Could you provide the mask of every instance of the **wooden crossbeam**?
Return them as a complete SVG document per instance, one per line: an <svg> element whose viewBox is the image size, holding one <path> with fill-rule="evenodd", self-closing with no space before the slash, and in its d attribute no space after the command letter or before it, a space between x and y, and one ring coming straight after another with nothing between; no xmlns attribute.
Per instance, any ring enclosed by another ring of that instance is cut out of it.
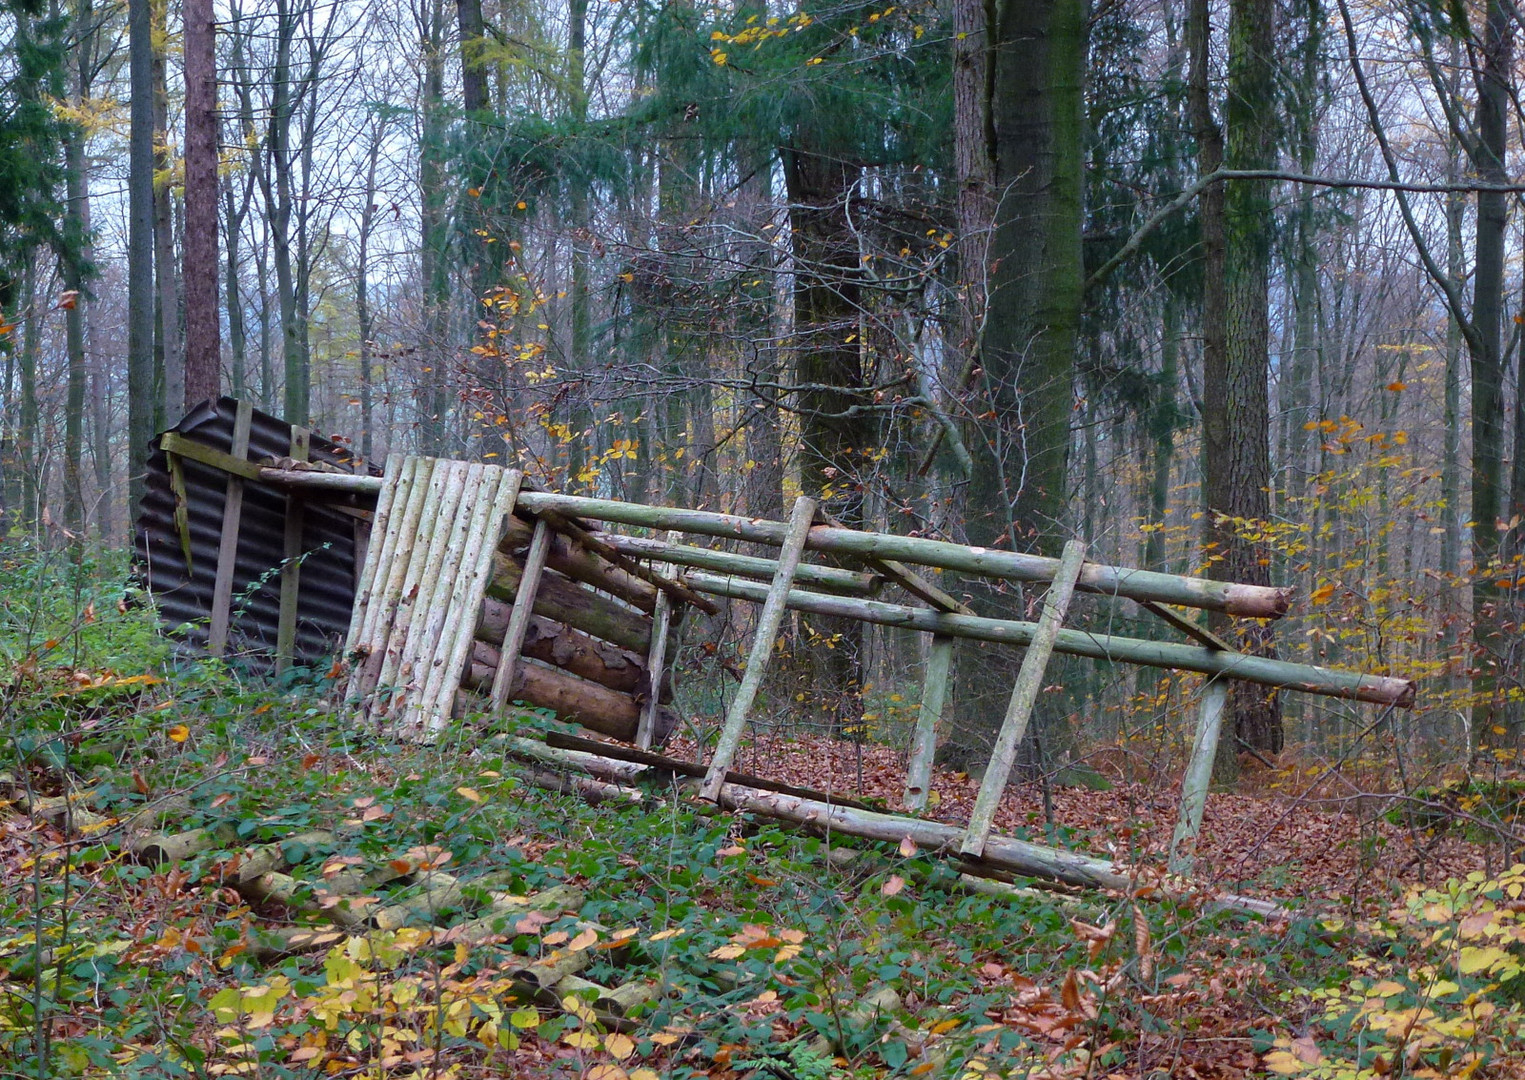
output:
<svg viewBox="0 0 1525 1080"><path fill-rule="evenodd" d="M1058 570L1048 591L1036 631L1024 657L993 752L972 811L961 848L963 855L976 859L982 856L996 811L1014 765L1016 752L1026 732L1032 711L1042 686L1043 677L1082 567L1086 548L1084 542L1073 540L1066 544Z"/></svg>
<svg viewBox="0 0 1525 1080"><path fill-rule="evenodd" d="M283 560L281 573L280 600L277 631L276 669L279 673L289 667L295 656L300 593L300 571L303 554L304 500L294 492L286 497ZM291 430L290 455L294 460L303 461L308 460L310 432L305 428L294 425Z"/></svg>
<svg viewBox="0 0 1525 1080"><path fill-rule="evenodd" d="M1191 621L1175 611L1155 601L1136 601L1140 607L1161 619L1193 640L1209 648L1222 651L1234 651L1231 646L1209 630Z"/></svg>
<svg viewBox="0 0 1525 1080"><path fill-rule="evenodd" d="M817 509L817 501L802 495L795 504L779 557L778 566L762 609L743 678L730 707L701 790L702 797L712 802L717 798L737 749L773 650L786 608L787 597Z"/></svg>
<svg viewBox="0 0 1525 1080"><path fill-rule="evenodd" d="M551 537L551 525L542 519L537 521L515 597L501 652L501 657L491 689L491 707L495 713L507 705L525 636L533 611L536 595L545 566Z"/></svg>
<svg viewBox="0 0 1525 1080"><path fill-rule="evenodd" d="M225 655L230 629L233 584L236 573L236 564L244 494L245 479L237 473L229 473L225 487L225 501L209 626L208 649L213 656ZM241 400L237 407L231 446L231 455L242 460L247 457L252 425L253 404Z"/></svg>
<svg viewBox="0 0 1525 1080"><path fill-rule="evenodd" d="M936 751L937 731L944 713L955 639L946 635L932 635L923 678L922 696L915 735L909 759L903 804L909 810L920 811L927 805Z"/></svg>
<svg viewBox="0 0 1525 1080"><path fill-rule="evenodd" d="M1182 794L1177 823L1173 835L1168 865L1171 872L1190 876L1195 862L1194 846L1199 832L1226 707L1228 687L1227 679L1211 679L1204 688L1190 760L1182 783Z"/></svg>
<svg viewBox="0 0 1525 1080"><path fill-rule="evenodd" d="M673 615L672 598L665 590L658 597L653 619L652 643L647 660L648 683L646 700L643 704L636 739L636 746L643 751L650 750L654 739L656 718L661 706L660 699ZM653 569L660 575L669 576L675 572L671 564L663 563ZM674 541L676 534L668 533L669 544Z"/></svg>

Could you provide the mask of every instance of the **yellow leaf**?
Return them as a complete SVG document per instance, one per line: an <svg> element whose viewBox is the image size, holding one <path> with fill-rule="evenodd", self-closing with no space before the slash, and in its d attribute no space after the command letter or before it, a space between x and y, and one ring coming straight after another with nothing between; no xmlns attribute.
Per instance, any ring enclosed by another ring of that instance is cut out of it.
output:
<svg viewBox="0 0 1525 1080"><path fill-rule="evenodd" d="M719 947L713 950L708 954L710 958L726 960L734 959L742 955L746 951L744 946L731 944Z"/></svg>
<svg viewBox="0 0 1525 1080"><path fill-rule="evenodd" d="M617 1032L604 1037L604 1048L614 1056L622 1060L631 1056L635 1051L635 1042L628 1036Z"/></svg>
<svg viewBox="0 0 1525 1080"><path fill-rule="evenodd" d="M903 890L906 881L898 875L891 875L889 879L882 885L880 891L883 896L889 897L893 897Z"/></svg>
<svg viewBox="0 0 1525 1080"><path fill-rule="evenodd" d="M714 63L718 66L722 66L726 64L728 57L727 53L718 49L711 49L711 57Z"/></svg>
<svg viewBox="0 0 1525 1080"><path fill-rule="evenodd" d="M170 740L176 743L182 743L188 740L190 732L188 727L183 724L179 724L172 727L168 730L167 735Z"/></svg>
<svg viewBox="0 0 1525 1080"><path fill-rule="evenodd" d="M628 1075L622 1067L608 1063L600 1063L593 1066L587 1073L589 1080L628 1080Z"/></svg>
<svg viewBox="0 0 1525 1080"><path fill-rule="evenodd" d="M918 849L914 840L908 835L902 839L899 845L899 852L903 857L910 858L915 856Z"/></svg>
<svg viewBox="0 0 1525 1080"><path fill-rule="evenodd" d="M1461 950L1458 963L1459 971L1463 974L1473 974L1484 971L1500 962L1509 960L1510 956L1504 949L1495 946L1491 947L1466 947Z"/></svg>
<svg viewBox="0 0 1525 1080"><path fill-rule="evenodd" d="M1388 383L1386 388L1390 391L1395 392L1400 392L1406 389L1406 384L1400 381L1395 381Z"/></svg>
<svg viewBox="0 0 1525 1080"><path fill-rule="evenodd" d="M586 1030L576 1030L563 1035L562 1042L573 1049L586 1050L594 1050L599 1046L599 1040L596 1034ZM586 1005L582 1006L586 1010Z"/></svg>
<svg viewBox="0 0 1525 1080"><path fill-rule="evenodd" d="M650 940L654 942L664 940L681 935L685 932L683 928L679 927L674 927L659 932L651 936Z"/></svg>
<svg viewBox="0 0 1525 1080"><path fill-rule="evenodd" d="M1310 595L1310 600L1313 604L1320 605L1325 603L1333 596L1335 589L1333 584L1326 584L1314 590Z"/></svg>
<svg viewBox="0 0 1525 1080"><path fill-rule="evenodd" d="M568 950L574 952L585 950L594 944L598 937L597 931L591 928L586 928L573 938L568 946Z"/></svg>
<svg viewBox="0 0 1525 1080"><path fill-rule="evenodd" d="M1306 1070L1307 1066L1293 1054L1284 1050L1273 1050L1264 1056L1262 1060L1262 1066L1273 1074L1288 1076L1297 1074Z"/></svg>
<svg viewBox="0 0 1525 1080"><path fill-rule="evenodd" d="M480 803L484 801L484 797L473 788L463 786L456 789L457 793L469 801L475 803Z"/></svg>

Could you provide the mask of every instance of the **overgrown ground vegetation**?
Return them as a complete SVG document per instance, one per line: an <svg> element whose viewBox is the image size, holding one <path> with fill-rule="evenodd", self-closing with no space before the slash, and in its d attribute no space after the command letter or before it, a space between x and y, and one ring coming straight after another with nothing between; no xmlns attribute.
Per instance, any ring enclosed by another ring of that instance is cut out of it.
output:
<svg viewBox="0 0 1525 1080"><path fill-rule="evenodd" d="M4 803L0 807L0 1076L474 1077L737 1077L1306 1075L1326 1078L1525 1075L1518 1050L1525 1035L1525 868L1504 869L1498 829L1519 789L1477 782L1422 798L1429 817L1402 829L1453 830L1483 868L1443 883L1387 862L1362 898L1319 894L1274 864L1251 883L1283 897L1295 917L1269 921L1214 909L1212 898L1161 878L1142 839L1161 826L1150 803L1106 802L1090 823L1050 834L1081 850L1108 851L1140 867L1132 895L1021 888L985 893L910 842L873 848L717 812L651 788L643 802L590 802L535 786L497 736L549 723L535 715L459 729L435 746L399 745L351 725L330 706L318 672L267 680L206 659L178 658L132 593L119 560L82 565L13 548L4 555ZM1363 825L1351 814L1347 834L1321 843L1361 845Z"/></svg>

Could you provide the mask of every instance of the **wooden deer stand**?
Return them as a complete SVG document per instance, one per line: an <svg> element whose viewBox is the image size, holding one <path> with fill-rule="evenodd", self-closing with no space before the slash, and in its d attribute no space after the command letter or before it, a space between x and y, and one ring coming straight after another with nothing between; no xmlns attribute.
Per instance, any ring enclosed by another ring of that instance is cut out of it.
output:
<svg viewBox="0 0 1525 1080"><path fill-rule="evenodd" d="M1071 541L1059 559L849 529L823 515L812 498L799 498L787 522L534 491L519 472L489 465L393 454L382 477L248 461L249 410L241 406L224 446L209 446L175 432L164 436L165 456L227 475L209 641L214 652L228 641L228 597L238 579L231 560L244 488L287 500L278 650L288 657L295 626L304 517L339 509L368 521L343 654L350 666L343 693L359 719L411 738L429 738L457 715L499 711L518 700L632 747L603 743L566 748L566 735L538 744L537 757L623 782L646 768L693 778L694 794L715 803L875 840L910 839L951 856L968 872L1044 876L1083 885L1122 888L1129 879L1109 862L990 833L1053 652L1207 674L1171 854L1171 870L1189 872L1231 680L1391 706L1410 706L1416 687L1405 679L1320 668L1237 652L1174 609L1184 607L1264 620L1282 617L1290 603L1289 591L1087 563L1083 543ZM856 803L732 772L786 610L922 631L931 639L901 815L877 813ZM970 820L962 829L913 817L924 807L947 697L954 641L959 638L1026 648ZM707 766L653 755L672 726L672 659L688 608L716 612L712 597L761 605L747 666ZM983 618L918 573L920 567L1009 582L1049 583L1038 622ZM1171 642L1097 634L1063 625L1076 591L1132 599L1190 640ZM678 542L686 535L776 547L776 560ZM191 550L193 505L174 511L181 545ZM305 433L291 428L291 458L306 457ZM877 599L887 585L907 594L902 604ZM828 554L847 567L813 564L810 553ZM663 536L616 533L608 525L639 528ZM171 548L173 535L161 521L159 546Z"/></svg>

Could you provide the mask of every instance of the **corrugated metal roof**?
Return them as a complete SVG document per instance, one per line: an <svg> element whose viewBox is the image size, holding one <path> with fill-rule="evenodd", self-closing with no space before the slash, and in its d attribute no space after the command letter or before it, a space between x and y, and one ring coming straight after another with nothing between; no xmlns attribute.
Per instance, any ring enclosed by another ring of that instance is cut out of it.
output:
<svg viewBox="0 0 1525 1080"><path fill-rule="evenodd" d="M182 457L192 562L189 574L175 518L176 502L161 436L151 443L145 494L140 506L135 539L140 574L157 602L163 624L192 646L206 647L222 527L228 473ZM234 578L228 655L243 655L258 667L267 667L273 659L278 627L281 567L284 563L287 493L268 485L246 480ZM347 631L355 593L357 532L369 526L331 507L307 501L304 507L296 653L298 661L317 662L336 653ZM225 397L194 407L172 431L204 445L230 453L238 402ZM257 410L253 411L247 460L257 462L290 455L292 425ZM356 455L337 443L314 435L310 437L309 459L352 471L381 474L377 465L356 466Z"/></svg>

